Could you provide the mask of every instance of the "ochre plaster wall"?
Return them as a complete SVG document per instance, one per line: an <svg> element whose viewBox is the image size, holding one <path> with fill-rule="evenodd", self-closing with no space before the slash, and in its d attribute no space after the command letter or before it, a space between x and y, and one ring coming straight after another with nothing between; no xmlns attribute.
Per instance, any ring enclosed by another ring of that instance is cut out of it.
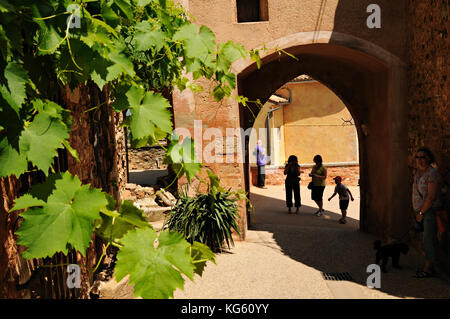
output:
<svg viewBox="0 0 450 319"><path fill-rule="evenodd" d="M357 133L354 125L345 124L342 119L351 120L352 116L342 101L329 89L319 82L291 82L283 86L290 89L292 93L292 100L290 104L282 106L274 112L270 122L272 135L271 142L272 154L278 153L270 163L272 165L283 165L290 155L296 155L301 163L313 163L313 157L317 154L322 155L325 163L358 163L358 152ZM250 140L250 151L256 147L257 134L262 139L263 145L267 145L265 141L267 122L267 113L269 109L277 106L268 101L259 113L253 126L254 132ZM276 141L274 128L280 128L281 139ZM281 88L276 93L287 98L286 89Z"/></svg>
<svg viewBox="0 0 450 319"><path fill-rule="evenodd" d="M285 162L284 128L284 120L282 108L279 109L273 112L270 119L271 137L270 146L271 144L271 153L267 149L267 115L268 111L279 106L267 101L263 106L257 115L253 127L249 142L250 158L250 163L256 165L256 155L254 151L256 148L257 139L261 139L262 143L267 155L271 155L267 164L276 165L283 165Z"/></svg>
<svg viewBox="0 0 450 319"><path fill-rule="evenodd" d="M342 126L342 119L351 120L351 115L343 103L334 93L321 83L317 82L306 82L299 84L288 84L293 93L293 99L291 104L284 107L283 110L285 122L285 150L286 158L292 154L296 155L301 163L313 163L313 157L317 154L321 155L325 163L330 162L357 162L357 140L356 131L354 126Z"/></svg>
<svg viewBox="0 0 450 319"><path fill-rule="evenodd" d="M405 56L405 0L308 0L268 0L269 21L259 22L237 23L236 6L236 0L183 0L182 2L196 18L197 22L208 26L214 31L219 41L233 40L242 44L248 49L253 48L293 33L322 30L323 31L334 31L356 36L369 41L383 48L400 57ZM381 29L371 29L367 27L366 20L371 13L367 13L367 7L375 2L381 9Z"/></svg>

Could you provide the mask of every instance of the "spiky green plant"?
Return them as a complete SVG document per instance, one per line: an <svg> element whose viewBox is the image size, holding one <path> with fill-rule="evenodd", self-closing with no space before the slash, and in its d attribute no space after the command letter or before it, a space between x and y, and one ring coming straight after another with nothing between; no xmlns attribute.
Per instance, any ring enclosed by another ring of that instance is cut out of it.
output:
<svg viewBox="0 0 450 319"><path fill-rule="evenodd" d="M188 242L197 241L207 245L215 252L223 250L225 242L229 249L230 245L234 245L232 234L233 229L239 236L239 227L237 221L239 217L237 200L241 199L240 193L235 192L230 189L226 190L220 187L218 177L208 171L210 178L210 186L208 192L198 194L193 197L189 197L186 191L182 192L176 204L171 212L166 225L171 231L176 231L183 234Z"/></svg>

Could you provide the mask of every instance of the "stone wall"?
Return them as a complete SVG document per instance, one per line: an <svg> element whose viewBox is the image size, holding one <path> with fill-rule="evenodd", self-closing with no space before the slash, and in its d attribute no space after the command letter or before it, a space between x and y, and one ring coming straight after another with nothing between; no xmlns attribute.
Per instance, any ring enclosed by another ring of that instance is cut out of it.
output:
<svg viewBox="0 0 450 319"><path fill-rule="evenodd" d="M450 131L449 92L450 86L448 76L450 72L450 65L448 61L450 40L448 36L449 20L448 22L449 0L431 0L427 1L415 0L409 0L407 5L408 25L408 81L409 111L408 116L409 150L410 183L411 183L415 165L414 155L419 146L428 146L436 156L437 166L447 184L447 189L450 182L450 164L449 143ZM450 260L447 250L442 259L450 270ZM448 247L449 239L448 235L441 241L442 245ZM450 199L449 193L447 191L447 208L449 207Z"/></svg>
<svg viewBox="0 0 450 319"><path fill-rule="evenodd" d="M152 147L144 147L137 149L128 148L128 163L130 171L135 170L163 169L167 169L168 165L163 163L166 152L164 149L158 146Z"/></svg>

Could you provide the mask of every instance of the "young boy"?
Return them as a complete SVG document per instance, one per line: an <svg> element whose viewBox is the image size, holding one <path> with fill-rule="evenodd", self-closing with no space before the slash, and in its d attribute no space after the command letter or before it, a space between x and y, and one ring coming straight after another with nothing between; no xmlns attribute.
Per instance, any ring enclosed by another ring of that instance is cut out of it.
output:
<svg viewBox="0 0 450 319"><path fill-rule="evenodd" d="M340 224L345 224L346 222L346 218L347 210L349 203L349 194L352 201L354 201L354 199L349 189L343 184L342 183L342 177L338 176L334 178L336 185L334 192L334 194L327 200L329 201L337 194L339 194L339 206L341 210L342 214L342 218L338 220Z"/></svg>

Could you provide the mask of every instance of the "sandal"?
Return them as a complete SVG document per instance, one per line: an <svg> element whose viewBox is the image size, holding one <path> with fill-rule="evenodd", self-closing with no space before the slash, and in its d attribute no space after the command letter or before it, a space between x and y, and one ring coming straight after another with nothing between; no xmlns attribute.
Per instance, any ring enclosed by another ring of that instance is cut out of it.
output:
<svg viewBox="0 0 450 319"><path fill-rule="evenodd" d="M339 219L339 223L342 224L346 224L346 219Z"/></svg>
<svg viewBox="0 0 450 319"><path fill-rule="evenodd" d="M416 274L415 278L427 278L435 276L431 273L424 271L417 271Z"/></svg>

